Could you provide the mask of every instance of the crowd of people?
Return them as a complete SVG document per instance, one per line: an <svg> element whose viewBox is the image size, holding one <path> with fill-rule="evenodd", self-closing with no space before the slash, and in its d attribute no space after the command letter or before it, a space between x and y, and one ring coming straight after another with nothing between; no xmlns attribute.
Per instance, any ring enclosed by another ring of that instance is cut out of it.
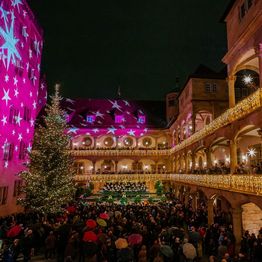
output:
<svg viewBox="0 0 262 262"><path fill-rule="evenodd" d="M101 189L105 192L137 192L144 193L148 190L147 189L145 182L115 182L117 183L107 182L109 183L105 183L104 187Z"/></svg>
<svg viewBox="0 0 262 262"><path fill-rule="evenodd" d="M24 261L29 261L32 255L38 253L45 253L45 260L52 259L59 262L85 261L90 262L185 262L200 261L201 257L206 257L209 261L226 262L241 261L262 262L262 230L257 237L246 232L243 237L240 253L235 254L235 239L231 226L223 212L216 212L215 223L211 227L207 228L207 209L204 202L194 211L190 203L186 205L177 199L153 205L141 204L120 205L101 203L88 204L80 202L73 203L65 208L65 212L55 216L43 216L39 214L18 214L0 219L0 237L3 242L2 250L3 261L17 261L17 257L23 256Z"/></svg>

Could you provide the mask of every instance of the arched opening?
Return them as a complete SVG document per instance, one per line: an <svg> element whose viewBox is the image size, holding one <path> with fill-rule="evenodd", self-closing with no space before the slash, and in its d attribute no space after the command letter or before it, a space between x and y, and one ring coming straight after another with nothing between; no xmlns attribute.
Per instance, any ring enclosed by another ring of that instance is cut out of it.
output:
<svg viewBox="0 0 262 262"><path fill-rule="evenodd" d="M250 234L254 233L256 236L262 227L262 210L255 204L250 202L242 205L242 223L244 231L246 231L248 230Z"/></svg>
<svg viewBox="0 0 262 262"><path fill-rule="evenodd" d="M248 96L259 88L259 75L256 71L249 69L241 69L243 70L239 70L235 75L236 76L235 85L235 98L237 102L242 100L243 99Z"/></svg>

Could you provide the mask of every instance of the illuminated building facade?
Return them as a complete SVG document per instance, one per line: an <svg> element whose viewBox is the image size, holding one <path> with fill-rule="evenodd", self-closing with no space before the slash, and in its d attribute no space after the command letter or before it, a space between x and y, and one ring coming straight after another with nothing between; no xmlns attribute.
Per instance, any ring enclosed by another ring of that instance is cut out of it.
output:
<svg viewBox="0 0 262 262"><path fill-rule="evenodd" d="M16 212L20 209L16 204L16 200L19 193L19 188L21 185L21 181L18 176L19 172L25 169L25 164L27 160L27 152L31 150L34 131L34 125L35 119L41 107L45 104L46 94L46 90L44 85L40 83L40 68L42 48L43 44L42 37L42 31L39 27L32 12L25 1L18 1L2 0L0 7L0 146L0 212L1 216L10 213Z"/></svg>
<svg viewBox="0 0 262 262"><path fill-rule="evenodd" d="M225 76L213 72L207 68L200 66L195 74L191 75L180 93L172 92L166 96L166 126L161 128L155 126L149 127L141 125L137 130L134 126L126 128L122 121L127 120L123 115L130 111L122 108L125 101L119 100L106 101L111 108L107 113L113 108L115 109L112 119L115 123L105 128L99 127L85 129L87 124L82 122L77 126L73 124L68 131L72 136L72 153L76 159L75 163L77 172L76 181L83 184L90 180L94 182L96 191L100 190L105 182L138 181L146 181L148 189L153 191L156 180L162 180L172 191L175 196L186 202L190 199L194 209L203 201L207 204L209 225L214 222L214 212L218 210L228 213L238 247L242 236L242 229L257 233L262 224L262 206L261 202L262 192L262 90L262 1L256 0L235 0L230 2L223 18L226 22L228 41L228 50L222 60L227 66L227 72ZM96 111L78 117L92 123L103 120L104 115L98 106ZM138 121L138 115L132 113L133 117ZM145 123L149 117L145 113ZM77 111L73 107L72 114ZM69 110L69 125L71 115ZM73 105L77 101L71 101ZM124 128L119 127L123 124Z"/></svg>

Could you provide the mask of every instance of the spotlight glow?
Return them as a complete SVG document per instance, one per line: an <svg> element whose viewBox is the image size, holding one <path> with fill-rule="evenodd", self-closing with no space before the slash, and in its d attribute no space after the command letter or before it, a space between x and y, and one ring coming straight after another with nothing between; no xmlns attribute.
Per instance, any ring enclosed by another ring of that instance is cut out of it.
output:
<svg viewBox="0 0 262 262"><path fill-rule="evenodd" d="M256 156L256 150L254 148L250 148L252 149L249 149L247 153L248 155L248 156L252 157Z"/></svg>
<svg viewBox="0 0 262 262"><path fill-rule="evenodd" d="M252 79L251 75L245 75L243 79L243 80L245 84L249 84L252 83L253 79Z"/></svg>

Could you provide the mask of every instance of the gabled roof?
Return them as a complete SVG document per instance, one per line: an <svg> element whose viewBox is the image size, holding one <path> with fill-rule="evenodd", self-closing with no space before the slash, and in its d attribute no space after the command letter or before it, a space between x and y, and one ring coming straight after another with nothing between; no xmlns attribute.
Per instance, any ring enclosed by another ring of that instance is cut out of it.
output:
<svg viewBox="0 0 262 262"><path fill-rule="evenodd" d="M61 104L62 108L67 112L69 126L80 128L107 128L113 126L117 128L138 128L142 127L153 128L162 128L166 127L165 104L163 101L134 101L119 99L62 99ZM138 115L145 115L146 119L146 123L138 123ZM115 115L121 115L124 120L122 123L115 123ZM86 120L87 115L91 115L95 116L95 120L92 124Z"/></svg>
<svg viewBox="0 0 262 262"><path fill-rule="evenodd" d="M225 11L220 20L220 22L224 22L226 18L233 6L235 4L236 0L230 0L230 1Z"/></svg>

